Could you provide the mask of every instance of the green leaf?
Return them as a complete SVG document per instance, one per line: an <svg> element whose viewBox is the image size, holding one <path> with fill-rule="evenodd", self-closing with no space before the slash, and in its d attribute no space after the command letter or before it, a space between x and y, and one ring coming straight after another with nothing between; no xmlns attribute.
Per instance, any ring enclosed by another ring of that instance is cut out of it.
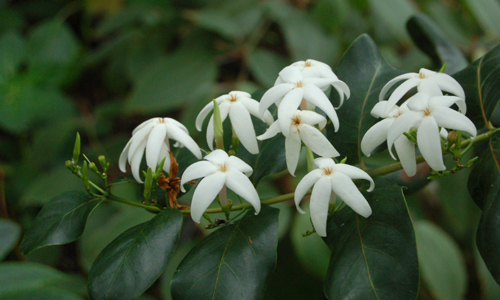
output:
<svg viewBox="0 0 500 300"><path fill-rule="evenodd" d="M272 51L267 50L258 48L251 52L246 58L246 62L250 70L262 86L267 87L273 86L278 76L278 74L282 69L288 65L287 59L280 55Z"/></svg>
<svg viewBox="0 0 500 300"><path fill-rule="evenodd" d="M387 0L385 1L369 0L370 10L368 10L372 13L376 26L374 28L378 36L382 36L386 40L393 40L404 41L408 39L407 34L404 29L404 25L411 16L417 11L412 1L406 0Z"/></svg>
<svg viewBox="0 0 500 300"><path fill-rule="evenodd" d="M141 75L134 86L131 97L126 104L126 109L130 112L146 114L156 113L156 114L180 107L185 105L190 107L190 102L198 101L204 97L211 89L216 80L217 72L217 67L213 58L205 52L195 49L188 50L183 49L171 56L159 60L154 64L142 71Z"/></svg>
<svg viewBox="0 0 500 300"><path fill-rule="evenodd" d="M64 273L45 265L28 262L18 263L20 262L5 262L0 265L0 299L13 299L14 297L29 293L36 294L36 292L47 290L70 280ZM81 299L76 296L72 298L52 298L55 299ZM39 299L34 297L29 298L23 298L26 299Z"/></svg>
<svg viewBox="0 0 500 300"><path fill-rule="evenodd" d="M378 101L379 94L382 88L388 81L402 73L391 66L382 58L379 50L372 39L367 35L362 35L353 43L342 58L336 71L337 76L350 87L351 97L345 101L342 107L338 109L338 114L340 123L339 132L334 132L333 128L329 126L327 130L327 137L339 152L341 157L348 156L348 163L355 164L359 162L363 156L359 146L365 132L373 125L379 121L370 114L373 107ZM333 98L338 99L337 91L332 90Z"/></svg>
<svg viewBox="0 0 500 300"><path fill-rule="evenodd" d="M375 191L363 194L370 204L373 214L366 219L358 215L348 207L345 207L328 219L326 241L332 251L330 263L325 281L325 293L329 299L415 299L418 293L419 277L416 243L413 227L401 188L394 183L382 178L377 178L375 182Z"/></svg>
<svg viewBox="0 0 500 300"><path fill-rule="evenodd" d="M436 300L445 300L464 299L467 286L467 272L464 259L457 244L447 233L437 226L428 221L421 220L415 223L415 233L416 237L419 263L423 279L426 285Z"/></svg>
<svg viewBox="0 0 500 300"><path fill-rule="evenodd" d="M135 299L154 283L164 270L173 251L177 245L182 224L182 214L177 210L166 209L157 215L151 220L131 228L123 233L109 244L99 255L95 261L89 273L89 293L92 299Z"/></svg>
<svg viewBox="0 0 500 300"><path fill-rule="evenodd" d="M467 115L474 123L478 129L484 128L490 121L495 110L498 106L500 99L500 46L497 46L485 55L473 63L463 70L453 76L461 85L465 91L467 104Z"/></svg>
<svg viewBox="0 0 500 300"><path fill-rule="evenodd" d="M7 77L11 76L17 72L19 67L25 58L26 54L26 43L22 37L18 33L14 32L8 32L3 34L0 38L0 83L5 82Z"/></svg>
<svg viewBox="0 0 500 300"><path fill-rule="evenodd" d="M180 264L172 282L172 294L174 299L235 299L239 300L252 299L262 299L267 281L276 264L276 255L278 227L278 216L279 210L263 205L260 215L254 215L253 209L248 210L245 216L232 224L222 227L208 236L192 249Z"/></svg>
<svg viewBox="0 0 500 300"><path fill-rule="evenodd" d="M446 73L453 74L460 70L464 69L468 64L467 60L461 51L453 44L439 27L429 18L423 14L416 14L407 23L407 29L411 37L420 50L427 54L431 59L436 69L440 69L442 65L446 64Z"/></svg>
<svg viewBox="0 0 500 300"><path fill-rule="evenodd" d="M50 288L45 288L40 290L32 291L21 291L18 293L8 295L8 300L24 300L28 299L45 300L82 300L84 299L78 296L73 293L66 291L62 289L49 287Z"/></svg>
<svg viewBox="0 0 500 300"><path fill-rule="evenodd" d="M12 250L18 241L21 233L21 229L19 225L10 220L6 219L0 218L0 261L4 259Z"/></svg>
<svg viewBox="0 0 500 300"><path fill-rule="evenodd" d="M500 5L498 1L492 0L483 0L479 1L475 0L465 0L466 3L476 18L476 20L485 31L490 35L494 35L498 38L500 38L500 20L498 17L500 14Z"/></svg>
<svg viewBox="0 0 500 300"><path fill-rule="evenodd" d="M21 250L25 255L39 248L51 245L59 245L68 243L74 241L80 237L84 230L86 221L88 217L96 206L104 200L97 198L92 199L87 193L83 192L70 191L62 194L56 197L45 206L36 217L32 226L25 235L21 243Z"/></svg>
<svg viewBox="0 0 500 300"><path fill-rule="evenodd" d="M281 134L279 134L271 139L263 141L260 146L260 150L259 154L255 157L254 166L253 170L254 170L252 181L256 187L262 178L268 175L280 172L286 169L285 137Z"/></svg>

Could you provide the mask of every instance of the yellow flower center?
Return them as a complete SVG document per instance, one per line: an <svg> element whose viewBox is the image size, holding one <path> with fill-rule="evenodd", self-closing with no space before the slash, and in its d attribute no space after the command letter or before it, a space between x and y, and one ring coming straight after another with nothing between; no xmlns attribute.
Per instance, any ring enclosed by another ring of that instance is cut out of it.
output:
<svg viewBox="0 0 500 300"><path fill-rule="evenodd" d="M225 164L222 164L220 167L220 171L222 172L226 172L227 170L227 168Z"/></svg>
<svg viewBox="0 0 500 300"><path fill-rule="evenodd" d="M431 115L431 111L427 108L424 110L424 115L427 116Z"/></svg>
<svg viewBox="0 0 500 300"><path fill-rule="evenodd" d="M420 78L418 79L424 79L426 77L424 73L419 73L418 77Z"/></svg>
<svg viewBox="0 0 500 300"><path fill-rule="evenodd" d="M307 60L309 61L306 61L304 67L311 67L312 64L311 61Z"/></svg>
<svg viewBox="0 0 500 300"><path fill-rule="evenodd" d="M165 123L165 122L164 118L159 118L158 122L161 123Z"/></svg>
<svg viewBox="0 0 500 300"><path fill-rule="evenodd" d="M325 175L329 175L332 174L333 171L332 168L323 168L323 170L325 174Z"/></svg>
<svg viewBox="0 0 500 300"><path fill-rule="evenodd" d="M296 116L292 118L292 125L298 126L299 124L300 126L301 121L299 117L297 116Z"/></svg>
<svg viewBox="0 0 500 300"><path fill-rule="evenodd" d="M230 95L230 99L228 99L232 102L238 101L237 100L237 96L235 95Z"/></svg>
<svg viewBox="0 0 500 300"><path fill-rule="evenodd" d="M294 85L298 88L299 88L303 87L303 83L300 81L298 82Z"/></svg>

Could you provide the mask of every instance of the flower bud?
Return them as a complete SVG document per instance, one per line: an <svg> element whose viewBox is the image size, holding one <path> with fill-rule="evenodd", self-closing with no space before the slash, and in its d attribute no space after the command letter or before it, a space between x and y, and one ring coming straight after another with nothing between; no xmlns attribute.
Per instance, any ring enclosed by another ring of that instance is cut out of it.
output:
<svg viewBox="0 0 500 300"><path fill-rule="evenodd" d="M447 137L447 139L449 143L453 143L457 140L458 136L458 134L454 131L450 131Z"/></svg>
<svg viewBox="0 0 500 300"><path fill-rule="evenodd" d="M78 163L79 156L81 152L80 151L81 145L80 136L78 132L76 135L75 145L74 143L73 158L72 157L74 164Z"/></svg>

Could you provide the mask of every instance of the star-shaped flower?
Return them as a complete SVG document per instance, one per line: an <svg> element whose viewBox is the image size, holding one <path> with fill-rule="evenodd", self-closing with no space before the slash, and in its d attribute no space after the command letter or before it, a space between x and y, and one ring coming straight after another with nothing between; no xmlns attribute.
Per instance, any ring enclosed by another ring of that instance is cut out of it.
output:
<svg viewBox="0 0 500 300"><path fill-rule="evenodd" d="M300 105L304 99L309 108L317 106L331 119L336 130L338 130L339 122L337 115L333 106L328 97L324 94L323 90L334 83L336 79L330 78L319 78L305 77L298 67L288 66L279 73L280 82L266 92L261 99L259 107L259 112L262 116L266 110L275 102L278 107L278 120L282 131L285 136L288 136L292 116ZM345 93L349 97L349 90L343 90L340 94L342 101Z"/></svg>
<svg viewBox="0 0 500 300"><path fill-rule="evenodd" d="M426 93L417 93L408 100L407 105L410 110L397 118L389 129L387 141L389 150L392 156L391 149L396 140L405 132L413 128L417 128L417 142L419 149L426 161L433 170L440 171L447 169L443 162L440 131L440 127L463 131L475 138L477 131L474 124L463 114L450 108L454 104L465 109L465 103L463 99L455 96L430 96Z"/></svg>
<svg viewBox="0 0 500 300"><path fill-rule="evenodd" d="M414 72L403 74L394 78L387 83L382 89L379 96L379 100L386 99L386 94L394 84L402 80L406 80L394 90L388 100L388 102L385 113L388 113L397 102L409 91L413 88L417 87L418 92L425 92L434 96L442 95L442 90L453 94L461 99L465 100L465 94L463 89L459 83L454 78L447 74L433 71L423 68L421 68L418 74Z"/></svg>
<svg viewBox="0 0 500 300"><path fill-rule="evenodd" d="M224 121L228 115L234 132L242 144L250 153L255 154L259 153L255 130L250 115L253 115L261 119L269 125L274 121L270 112L266 110L263 114L259 114L259 102L251 98L251 95L245 92L233 91L226 95L223 95L215 99L219 105L221 117L221 120ZM213 109L214 103L210 102L201 110L196 119L196 127L198 131L202 131L202 125L204 120ZM213 150L214 133L213 116L211 116L207 129L207 142L210 149Z"/></svg>
<svg viewBox="0 0 500 300"><path fill-rule="evenodd" d="M321 157L314 160L314 164L317 168L308 173L299 183L296 188L294 198L297 208L300 213L305 213L299 206L302 199L313 185L314 185L310 199L310 211L312 222L317 233L324 238L327 234L326 227L330 200L332 192L339 196L343 201L357 213L366 218L373 214L369 204L353 182L352 179L364 179L370 181L369 193L374 189L374 183L371 177L365 172L355 167L345 164L337 164L330 158Z"/></svg>
<svg viewBox="0 0 500 300"><path fill-rule="evenodd" d="M225 196L225 188L228 188L247 201L254 207L256 214L260 212L261 205L259 197L253 185L248 177L253 171L251 167L239 158L235 156L230 156L223 150L217 149L204 157L205 161L199 161L189 166L184 172L181 179L181 190L185 192L183 185L187 182L199 178L204 177L198 184L192 198L191 211L192 218L195 222L199 223L202 216L205 211L218 194L222 191L220 197ZM222 202L227 199L221 199Z"/></svg>
<svg viewBox="0 0 500 300"><path fill-rule="evenodd" d="M379 101L374 107L371 112L374 117L385 118L372 126L365 134L361 142L361 149L364 154L369 157L376 147L377 147L387 140L389 129L396 119L397 118L409 110L405 103L399 107L395 105L388 114L385 114L385 109L388 101ZM406 136L402 135L395 140L394 145L399 159L406 173L410 177L416 175L415 146Z"/></svg>
<svg viewBox="0 0 500 300"><path fill-rule="evenodd" d="M139 172L140 164L145 151L147 166L154 170L161 161L166 158L163 167L164 172L169 172L170 168L170 161L169 154L170 148L169 139L177 140L178 146L183 145L193 153L197 158L202 159L201 151L197 144L189 135L188 131L184 125L177 121L171 118L153 118L142 123L133 130L132 136L122 152L119 159L119 167L122 172L126 172L126 162L130 162L132 173L136 181L142 183Z"/></svg>
<svg viewBox="0 0 500 300"><path fill-rule="evenodd" d="M327 122L325 117L313 111L308 111L296 110L291 118L291 123L289 126L289 133L285 140L286 162L289 172L294 175L298 162L301 148L301 140L312 151L320 156L329 157L337 157L339 154L329 141L314 125L319 125L320 130L325 127ZM275 121L264 134L256 138L262 140L272 138L281 131L279 121Z"/></svg>

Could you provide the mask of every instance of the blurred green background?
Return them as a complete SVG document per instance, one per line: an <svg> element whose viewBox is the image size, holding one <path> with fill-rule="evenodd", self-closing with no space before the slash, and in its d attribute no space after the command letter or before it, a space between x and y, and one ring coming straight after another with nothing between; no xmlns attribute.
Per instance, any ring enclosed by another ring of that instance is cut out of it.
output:
<svg viewBox="0 0 500 300"><path fill-rule="evenodd" d="M213 98L233 90L262 91L272 86L280 70L291 62L311 58L330 64L334 69L345 50L361 33L368 33L376 41L386 59L397 68L415 72L421 67L440 69L412 43L406 29L406 21L416 13L425 13L472 62L500 42L500 3L495 0L384 0L301 0L279 1L231 0L107 0L68 1L62 0L0 1L0 260L0 275L15 274L26 280L15 283L0 280L0 295L9 289L22 289L29 295L49 295L47 299L86 299L86 275L92 262L103 247L124 230L151 218L151 213L106 202L91 216L82 240L66 245L42 249L24 257L16 245L42 206L64 190L83 190L81 182L64 167L64 161L70 160L76 131L82 136L83 152L94 160L102 153L112 162L111 181L125 177L117 168L118 157L136 125L150 117L165 116L179 119L203 148L207 149L203 135L194 129L194 119L201 108ZM420 299L500 299L500 291L486 270L473 245L474 231L478 224L479 210L469 198L466 187L453 186L453 178L443 178L410 195L408 200L416 230L421 271ZM307 215L298 215L290 204L280 204L281 239L278 251L278 263L264 299L323 299L322 282L327 267L329 250L317 235L302 238L300 234L312 228ZM166 272L142 299L169 299L169 280L182 257L206 232L187 222L182 241ZM293 189L293 184L278 176L259 186L261 193L270 196ZM116 190L129 198L140 194L139 186L129 185Z"/></svg>

